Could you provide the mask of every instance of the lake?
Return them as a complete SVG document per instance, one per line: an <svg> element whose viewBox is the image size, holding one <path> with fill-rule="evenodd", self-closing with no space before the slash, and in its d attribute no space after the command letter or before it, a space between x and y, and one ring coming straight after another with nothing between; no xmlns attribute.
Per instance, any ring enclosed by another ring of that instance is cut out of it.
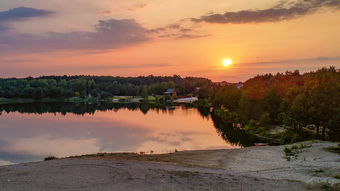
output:
<svg viewBox="0 0 340 191"><path fill-rule="evenodd" d="M53 104L18 104L0 105L0 165L4 165L16 163L39 161L48 156L65 157L74 155L89 154L101 152L128 152L163 153L186 150L217 149L237 148L251 144L250 138L241 131L220 126L209 114L196 108L185 106L172 106L141 104L83 104L55 103Z"/></svg>

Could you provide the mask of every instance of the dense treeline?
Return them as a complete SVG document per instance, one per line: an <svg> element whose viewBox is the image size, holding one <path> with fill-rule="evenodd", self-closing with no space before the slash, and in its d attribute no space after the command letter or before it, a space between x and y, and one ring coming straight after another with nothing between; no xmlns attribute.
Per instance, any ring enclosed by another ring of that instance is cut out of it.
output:
<svg viewBox="0 0 340 191"><path fill-rule="evenodd" d="M90 96L103 99L115 96L134 96L161 95L167 88L174 88L179 95L198 93L201 100L194 104L202 114L207 115L212 114L212 120L219 125L215 125L221 132L225 132L224 128L234 128L235 132L244 133L236 129L241 129L249 134L258 135L257 139L270 137L270 141L282 143L294 142L311 138L327 138L340 141L340 71L332 67L303 74L298 71L274 74L259 75L246 81L241 89L233 84L223 85L219 83L213 84L210 80L203 78L182 78L178 76L159 77L155 76L137 77L84 76L47 76L36 78L30 78L18 79L14 78L6 79L0 79L0 98L28 98L36 100L48 98L55 99L61 99L78 97L83 98ZM142 105L142 111L148 112L149 106ZM229 137L233 134L220 133L225 137ZM107 107L115 107L111 105Z"/></svg>
<svg viewBox="0 0 340 191"><path fill-rule="evenodd" d="M213 93L211 100L214 109L213 114L225 122L229 122L234 125L241 126L249 132L270 137L272 133L277 135L273 138L279 138L282 143L293 142L305 139L309 137L325 138L327 137L333 140L340 140L340 71L332 67L320 69L315 72L306 73L302 75L298 71L264 75L259 75L246 81L243 88L239 89L233 85L219 86L215 87ZM289 130L281 132L279 127L285 127Z"/></svg>
<svg viewBox="0 0 340 191"><path fill-rule="evenodd" d="M194 91L198 87L202 87L203 90L210 87L211 81L204 78L196 78L192 77L182 78L180 76L174 75L175 76L161 77L156 76L126 77L96 76L45 76L37 78L32 78L32 77L20 79L14 78L0 79L0 97L7 98L28 98L36 100L47 98L60 99L74 97L81 97L83 98L90 95L93 97L102 98L106 98L114 96L142 96L155 94L156 95L162 95L165 90L169 88L175 88L179 94L187 94Z"/></svg>

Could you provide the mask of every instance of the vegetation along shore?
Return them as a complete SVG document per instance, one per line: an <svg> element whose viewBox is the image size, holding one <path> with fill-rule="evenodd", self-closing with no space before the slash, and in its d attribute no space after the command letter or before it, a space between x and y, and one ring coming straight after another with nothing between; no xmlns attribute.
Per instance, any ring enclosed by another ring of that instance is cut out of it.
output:
<svg viewBox="0 0 340 191"><path fill-rule="evenodd" d="M340 141L340 71L332 67L307 73L301 74L297 71L274 74L258 75L242 83L213 82L209 79L192 77L182 78L176 75L164 77L150 76L142 77L79 76L47 76L35 78L26 78L22 79L12 78L0 79L0 107L5 108L4 104L27 103L38 102L42 103L63 102L98 104L102 103L100 107L106 107L105 104L116 103L148 103L152 105L144 107L163 107L174 104L177 99L200 98L190 105L197 107L202 114L210 114L216 123L217 128L224 132L222 128L241 129L254 136L260 141L271 144L284 144L317 138L325 140ZM222 136L229 136L223 132Z"/></svg>

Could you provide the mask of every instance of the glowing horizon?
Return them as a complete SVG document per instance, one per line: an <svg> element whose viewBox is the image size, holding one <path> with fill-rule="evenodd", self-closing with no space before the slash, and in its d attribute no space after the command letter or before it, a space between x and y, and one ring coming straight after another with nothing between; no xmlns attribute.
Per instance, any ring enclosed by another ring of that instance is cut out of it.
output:
<svg viewBox="0 0 340 191"><path fill-rule="evenodd" d="M239 1L233 0L199 1L189 0L184 2L179 0L170 1L162 0L156 1L146 0L142 1L100 0L95 2L87 0L81 3L75 0L67 2L34 0L25 2L17 0L0 2L0 77L21 77L49 75L102 75L123 76L162 75L201 76L217 81L227 81L234 82L243 81L258 74L283 72L298 69L303 72L330 66L340 67L340 40L336 34L340 34L340 27L337 23L340 19L339 2L335 0L327 0L323 3L315 0L304 3L300 0L294 0L281 4L279 0L272 1L252 0ZM224 67L223 59L229 59L234 63ZM301 14L293 11L298 5L301 9ZM285 10L284 16L280 10ZM242 10L248 13L243 15Z"/></svg>

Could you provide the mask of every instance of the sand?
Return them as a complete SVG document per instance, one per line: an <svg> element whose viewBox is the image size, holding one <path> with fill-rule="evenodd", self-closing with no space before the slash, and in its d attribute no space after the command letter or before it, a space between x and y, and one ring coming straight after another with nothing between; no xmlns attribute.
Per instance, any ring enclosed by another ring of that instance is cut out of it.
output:
<svg viewBox="0 0 340 191"><path fill-rule="evenodd" d="M340 171L340 155L324 151L323 148L336 145L335 143L323 142L316 142L312 147L303 149L296 159L288 161L284 158L283 146L253 147L241 149L229 150L186 151L169 154L157 155L115 154L108 154L101 156L87 156L40 162L12 165L0 167L0 191L35 191L42 190L46 191L59 190L71 191L103 190L157 190L162 191L185 190L235 190L239 191L254 190L268 190L288 191L319 190L314 184L321 182L327 182L331 185L339 184L340 180L336 176Z"/></svg>

